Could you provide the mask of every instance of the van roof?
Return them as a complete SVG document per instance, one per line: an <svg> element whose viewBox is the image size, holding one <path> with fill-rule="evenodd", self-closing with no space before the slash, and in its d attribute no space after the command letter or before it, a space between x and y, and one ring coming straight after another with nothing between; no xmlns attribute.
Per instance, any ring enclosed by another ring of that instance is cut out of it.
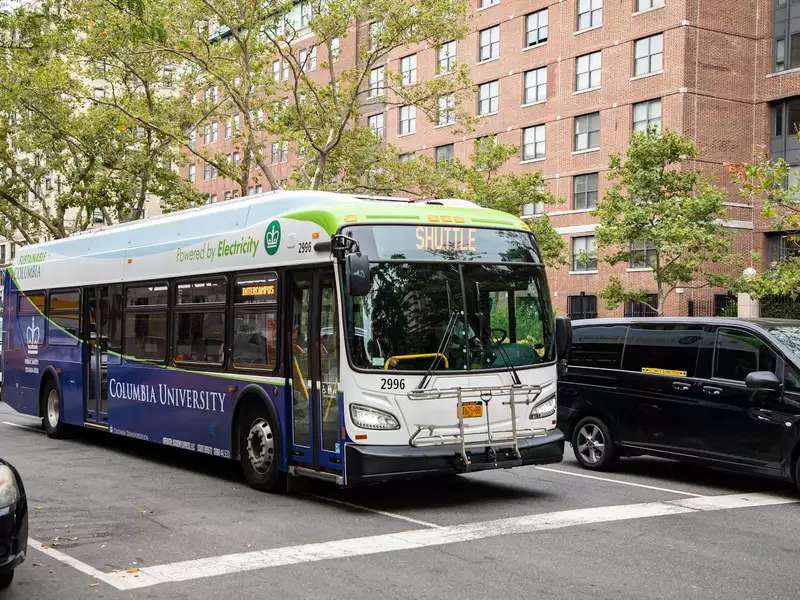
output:
<svg viewBox="0 0 800 600"><path fill-rule="evenodd" d="M572 324L576 327L595 325L628 324L656 324L660 323L667 324L681 323L692 324L725 325L749 325L764 329L782 326L800 327L800 320L792 319L749 318L723 317L624 317L622 318L604 318L575 320Z"/></svg>

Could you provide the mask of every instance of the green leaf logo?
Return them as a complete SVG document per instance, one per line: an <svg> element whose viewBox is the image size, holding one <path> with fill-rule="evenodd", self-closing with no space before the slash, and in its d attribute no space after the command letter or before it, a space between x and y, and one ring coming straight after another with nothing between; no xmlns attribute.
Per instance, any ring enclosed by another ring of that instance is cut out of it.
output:
<svg viewBox="0 0 800 600"><path fill-rule="evenodd" d="M268 255L275 255L280 245L281 233L281 228L278 220L274 220L269 225L266 230L264 238L264 246Z"/></svg>

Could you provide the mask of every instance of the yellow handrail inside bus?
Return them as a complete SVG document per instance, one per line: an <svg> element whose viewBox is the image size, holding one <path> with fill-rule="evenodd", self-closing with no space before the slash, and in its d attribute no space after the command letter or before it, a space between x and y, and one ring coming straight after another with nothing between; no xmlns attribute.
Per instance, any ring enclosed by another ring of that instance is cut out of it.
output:
<svg viewBox="0 0 800 600"><path fill-rule="evenodd" d="M296 357L295 356L293 360L295 369L303 391L305 399L308 400L309 398L309 393L303 375Z"/></svg>
<svg viewBox="0 0 800 600"><path fill-rule="evenodd" d="M390 362L394 360L401 361L422 358L428 358L441 357L443 360L445 368L449 368L449 359L442 353L424 353L420 354L413 354L392 356L388 357L384 364L384 370L388 370Z"/></svg>

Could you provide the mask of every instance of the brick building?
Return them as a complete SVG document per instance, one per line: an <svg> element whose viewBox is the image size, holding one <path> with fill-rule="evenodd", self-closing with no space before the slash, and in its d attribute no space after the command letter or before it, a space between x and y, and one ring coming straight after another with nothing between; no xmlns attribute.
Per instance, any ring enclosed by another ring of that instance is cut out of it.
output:
<svg viewBox="0 0 800 600"><path fill-rule="evenodd" d="M476 89L473 109L478 118L474 131L462 135L450 121L447 100L442 98L438 122L432 122L414 108L390 105L382 101L379 84L386 73L374 72L376 94L364 101L362 117L403 153L426 153L441 160L453 156L466 160L472 152L475 138L492 135L521 149L509 169L541 171L553 192L564 202L545 208L572 255L593 250L595 225L590 211L607 186L605 175L611 153L624 151L634 129L655 125L684 133L696 141L701 149L699 164L729 193L726 224L733 235L734 249L749 261L751 249L762 253L765 264L796 249L791 232L774 233L757 209L735 195L725 164L782 156L800 166L800 146L794 133L800 129L800 3L794 0L473 0L476 4L469 36L439 48L412 48L389 58L385 67L412 79L432 78L448 70L455 62L469 64ZM637 287L655 289L647 264L647 245L642 243L640 260L627 266L571 260L568 268L549 273L554 303L559 311L578 317L639 312L643 307L630 306L607 312L598 294L611 275L618 275ZM686 290L672 296L665 314L711 313L720 311L727 300L727 290ZM196 184L216 201L234 195L232 183L203 177L198 166L191 166ZM289 171L291 149L269 141L277 168ZM353 40L368 33L369 24L362 24L342 42L342 61L352 55ZM219 124L218 139L203 139L225 151L224 124ZM527 206L524 217L533 218L546 207ZM260 191L263 186L255 181L251 191Z"/></svg>

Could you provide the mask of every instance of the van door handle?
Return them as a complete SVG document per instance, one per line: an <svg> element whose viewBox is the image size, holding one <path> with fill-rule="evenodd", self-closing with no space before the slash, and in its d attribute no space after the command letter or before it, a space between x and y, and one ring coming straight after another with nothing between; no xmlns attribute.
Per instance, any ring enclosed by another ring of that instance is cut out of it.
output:
<svg viewBox="0 0 800 600"><path fill-rule="evenodd" d="M721 395L722 391L724 391L720 388L712 386L703 386L703 392L709 395L717 396Z"/></svg>
<svg viewBox="0 0 800 600"><path fill-rule="evenodd" d="M677 381L672 383L672 386L675 390L685 392L689 391L692 388L689 384L682 382Z"/></svg>

